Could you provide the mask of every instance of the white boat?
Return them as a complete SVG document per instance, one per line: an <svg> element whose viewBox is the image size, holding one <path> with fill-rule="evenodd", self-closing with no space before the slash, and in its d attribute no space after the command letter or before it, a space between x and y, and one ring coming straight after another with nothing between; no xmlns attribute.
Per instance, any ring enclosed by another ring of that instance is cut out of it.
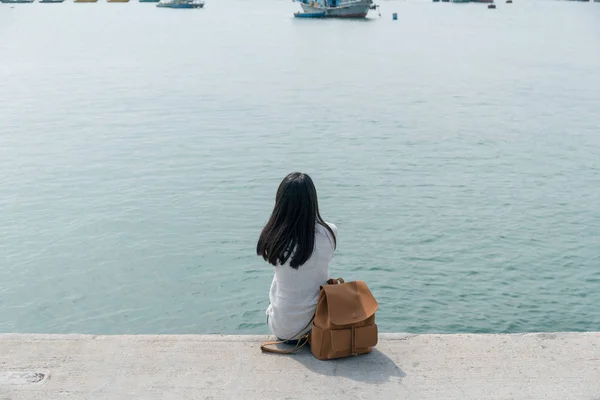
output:
<svg viewBox="0 0 600 400"><path fill-rule="evenodd" d="M324 13L324 17L347 18L365 18L370 9L375 9L376 6L374 5L372 0L321 0L317 1L305 0L298 0L298 1L303 9L304 13L318 15Z"/></svg>

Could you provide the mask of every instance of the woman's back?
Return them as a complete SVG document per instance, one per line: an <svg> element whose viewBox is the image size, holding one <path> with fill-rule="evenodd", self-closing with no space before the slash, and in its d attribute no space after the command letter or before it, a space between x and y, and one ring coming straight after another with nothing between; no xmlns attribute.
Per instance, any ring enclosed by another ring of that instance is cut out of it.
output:
<svg viewBox="0 0 600 400"><path fill-rule="evenodd" d="M328 229L317 222L315 230L315 240L313 252L309 259L302 265L296 269L292 268L289 264L289 260L285 264L276 266L269 297L270 303L267 312L269 327L272 333L280 339L293 339L310 330L310 322L314 313L318 298L321 285L325 284L329 277L329 264L332 258L335 247L335 240ZM326 223L331 229L337 238L337 228L334 224Z"/></svg>
<svg viewBox="0 0 600 400"><path fill-rule="evenodd" d="M308 175L296 172L286 176L279 185L272 214L262 231L257 244L257 254L276 268L270 291L270 304L267 310L269 328L273 334L282 339L293 339L310 330L310 322L315 310L321 285L325 284L328 278L328 267L336 246L337 228L323 220L319 212L317 192L312 180Z"/></svg>

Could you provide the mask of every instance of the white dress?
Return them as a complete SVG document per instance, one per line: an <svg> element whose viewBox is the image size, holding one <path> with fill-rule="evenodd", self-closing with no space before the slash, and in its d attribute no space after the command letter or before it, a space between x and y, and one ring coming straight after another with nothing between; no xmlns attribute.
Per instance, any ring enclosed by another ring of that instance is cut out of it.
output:
<svg viewBox="0 0 600 400"><path fill-rule="evenodd" d="M316 307L321 285L325 284L329 277L329 264L333 256L334 248L334 241L329 231L318 223L316 227L314 250L310 258L296 270L289 265L291 258L284 264L275 267L275 272L270 291L270 304L266 311L269 328L272 334L279 338L287 340L297 338L311 329L309 323L313 316ZM334 224L328 223L337 238L337 228Z"/></svg>

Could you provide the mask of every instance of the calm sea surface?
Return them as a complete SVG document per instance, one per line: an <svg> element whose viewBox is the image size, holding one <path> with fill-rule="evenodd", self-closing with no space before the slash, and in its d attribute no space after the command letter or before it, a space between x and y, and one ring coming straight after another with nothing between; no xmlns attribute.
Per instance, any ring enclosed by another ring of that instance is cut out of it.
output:
<svg viewBox="0 0 600 400"><path fill-rule="evenodd" d="M0 332L161 333L266 333L265 318L272 269L254 255L256 239L270 212L278 183L286 173L300 169L312 175L319 190L323 216L340 227L339 249L331 266L332 276L366 280L381 304L377 319L382 331L435 332L499 332L600 330L600 4L523 0L489 11L484 5L399 1L381 1L382 18L372 12L368 21L296 20L291 16L300 6L289 1L209 0L204 10L159 10L151 4L62 4L0 5Z"/></svg>

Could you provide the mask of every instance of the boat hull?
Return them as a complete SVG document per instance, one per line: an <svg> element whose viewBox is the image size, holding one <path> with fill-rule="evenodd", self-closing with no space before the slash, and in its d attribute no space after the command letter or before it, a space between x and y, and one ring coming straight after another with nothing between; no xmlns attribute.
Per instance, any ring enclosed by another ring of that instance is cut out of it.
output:
<svg viewBox="0 0 600 400"><path fill-rule="evenodd" d="M302 13L298 12L293 15L297 18L324 18L326 17L326 13L325 12L313 13Z"/></svg>
<svg viewBox="0 0 600 400"><path fill-rule="evenodd" d="M346 3L343 3L336 7L323 7L315 3L312 4L300 3L305 13L310 14L316 14L325 13L324 17L335 18L365 18L372 4L372 0L364 0Z"/></svg>
<svg viewBox="0 0 600 400"><path fill-rule="evenodd" d="M165 8L184 9L204 8L204 3L188 4L190 3L182 3L176 4L178 3L159 3L158 2L157 7Z"/></svg>

